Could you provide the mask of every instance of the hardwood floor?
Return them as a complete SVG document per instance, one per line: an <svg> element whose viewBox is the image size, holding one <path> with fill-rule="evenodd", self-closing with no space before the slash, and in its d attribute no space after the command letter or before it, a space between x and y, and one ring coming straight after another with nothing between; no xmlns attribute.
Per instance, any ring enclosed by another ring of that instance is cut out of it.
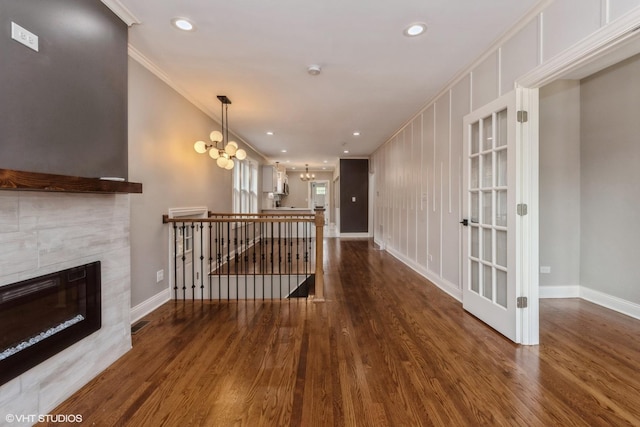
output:
<svg viewBox="0 0 640 427"><path fill-rule="evenodd" d="M640 322L578 299L541 301L541 345L533 347L516 346L461 309L462 305L384 252L374 251L369 241L328 239L325 273L326 303L312 303L305 300L216 303L169 302L146 318L150 323L133 336L134 349L56 409L53 414L83 414L83 425L110 426L504 426L611 426L640 425Z"/></svg>

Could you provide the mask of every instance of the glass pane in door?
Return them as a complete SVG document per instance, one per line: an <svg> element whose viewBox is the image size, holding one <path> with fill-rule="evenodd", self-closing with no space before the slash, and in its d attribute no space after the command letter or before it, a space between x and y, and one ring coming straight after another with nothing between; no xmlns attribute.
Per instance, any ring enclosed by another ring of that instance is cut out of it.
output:
<svg viewBox="0 0 640 427"><path fill-rule="evenodd" d="M471 290L477 293L479 293L479 263L472 260L471 265L471 277L470 284Z"/></svg>
<svg viewBox="0 0 640 427"><path fill-rule="evenodd" d="M483 254L482 259L491 262L492 260L492 230L486 228L482 230L483 250Z"/></svg>
<svg viewBox="0 0 640 427"><path fill-rule="evenodd" d="M480 170L479 161L479 157L475 157L471 159L470 180L470 188L474 189L479 187L479 180Z"/></svg>
<svg viewBox="0 0 640 427"><path fill-rule="evenodd" d="M496 264L503 267L507 268L507 231L496 230Z"/></svg>
<svg viewBox="0 0 640 427"><path fill-rule="evenodd" d="M480 201L478 192L475 192L471 194L471 216L470 221L473 223L479 223L479 215L480 209L479 205Z"/></svg>
<svg viewBox="0 0 640 427"><path fill-rule="evenodd" d="M507 151L508 150L504 149L496 152L497 162L497 171L496 175L497 179L497 187L507 187Z"/></svg>
<svg viewBox="0 0 640 427"><path fill-rule="evenodd" d="M471 256L475 258L479 258L479 228L476 226L472 226L471 231Z"/></svg>
<svg viewBox="0 0 640 427"><path fill-rule="evenodd" d="M482 150L485 151L493 149L493 117L488 115L483 121L483 143Z"/></svg>
<svg viewBox="0 0 640 427"><path fill-rule="evenodd" d="M496 192L496 226L505 227L507 226L507 190L500 190Z"/></svg>
<svg viewBox="0 0 640 427"><path fill-rule="evenodd" d="M483 264L483 296L491 300L493 297L493 293L492 272L492 267Z"/></svg>
<svg viewBox="0 0 640 427"><path fill-rule="evenodd" d="M482 188L489 188L493 186L493 153L490 153L482 155Z"/></svg>
<svg viewBox="0 0 640 427"><path fill-rule="evenodd" d="M507 308L507 272L500 270L496 270L496 303L503 307Z"/></svg>
<svg viewBox="0 0 640 427"><path fill-rule="evenodd" d="M491 190L487 192L482 192L482 198L483 212L482 225L492 225L492 214L493 210L492 201L492 195Z"/></svg>

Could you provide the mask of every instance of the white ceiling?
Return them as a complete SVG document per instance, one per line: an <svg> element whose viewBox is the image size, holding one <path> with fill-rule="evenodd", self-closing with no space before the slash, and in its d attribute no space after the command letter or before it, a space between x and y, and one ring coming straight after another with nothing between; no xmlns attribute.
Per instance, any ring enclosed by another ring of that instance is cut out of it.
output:
<svg viewBox="0 0 640 427"><path fill-rule="evenodd" d="M130 27L129 39L131 46L162 70L176 88L212 117L219 119L220 104L215 95L227 95L232 101L229 111L229 128L269 159L300 168L307 162L315 170L334 165L340 157L361 157L370 155L455 76L532 8L537 0L213 0L118 0L141 22ZM403 37L403 30L413 22L425 22L429 28L424 35L413 38ZM189 18L197 28L191 32L181 32L170 24L175 17ZM316 77L306 73L310 64L320 64L323 72ZM352 135L355 130L362 132L358 138Z"/></svg>

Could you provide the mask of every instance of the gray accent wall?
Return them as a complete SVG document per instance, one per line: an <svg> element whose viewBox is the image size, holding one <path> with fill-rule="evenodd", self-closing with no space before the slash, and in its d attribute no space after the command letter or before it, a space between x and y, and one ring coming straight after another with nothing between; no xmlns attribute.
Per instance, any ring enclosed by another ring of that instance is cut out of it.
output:
<svg viewBox="0 0 640 427"><path fill-rule="evenodd" d="M540 274L539 286L580 286L580 225L581 221L580 184L580 81L560 80L540 89L539 98L539 126L540 130L539 139L539 195L540 265L551 267L551 274Z"/></svg>
<svg viewBox="0 0 640 427"><path fill-rule="evenodd" d="M631 58L581 81L581 236L581 285L634 303L640 303L640 276L637 269L640 239L640 55Z"/></svg>
<svg viewBox="0 0 640 427"><path fill-rule="evenodd" d="M144 194L131 196L131 302L132 308L169 288L169 226L162 223L162 215L168 213L169 208L199 207L204 206L215 212L232 212L232 171L224 170L216 166L215 161L205 154L197 154L193 147L194 142L202 139L206 141L211 130L220 130L220 125L205 114L133 59L129 59L129 173L130 180L144 182ZM264 164L264 159L239 141L240 147L248 151L248 156ZM164 280L156 283L156 273L164 269ZM212 94L212 100L217 103L216 94Z"/></svg>
<svg viewBox="0 0 640 427"><path fill-rule="evenodd" d="M86 177L113 176L127 178L127 26L121 21L99 0L0 0L0 168ZM39 52L34 51L11 39L11 21L37 35L39 39Z"/></svg>

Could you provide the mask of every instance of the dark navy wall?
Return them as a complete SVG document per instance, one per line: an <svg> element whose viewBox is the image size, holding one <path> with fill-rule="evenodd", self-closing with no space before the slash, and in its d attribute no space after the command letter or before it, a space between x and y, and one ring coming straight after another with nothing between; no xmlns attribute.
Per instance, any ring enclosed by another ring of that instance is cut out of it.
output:
<svg viewBox="0 0 640 427"><path fill-rule="evenodd" d="M368 204L369 163L368 159L340 159L340 233L364 233L368 232Z"/></svg>

